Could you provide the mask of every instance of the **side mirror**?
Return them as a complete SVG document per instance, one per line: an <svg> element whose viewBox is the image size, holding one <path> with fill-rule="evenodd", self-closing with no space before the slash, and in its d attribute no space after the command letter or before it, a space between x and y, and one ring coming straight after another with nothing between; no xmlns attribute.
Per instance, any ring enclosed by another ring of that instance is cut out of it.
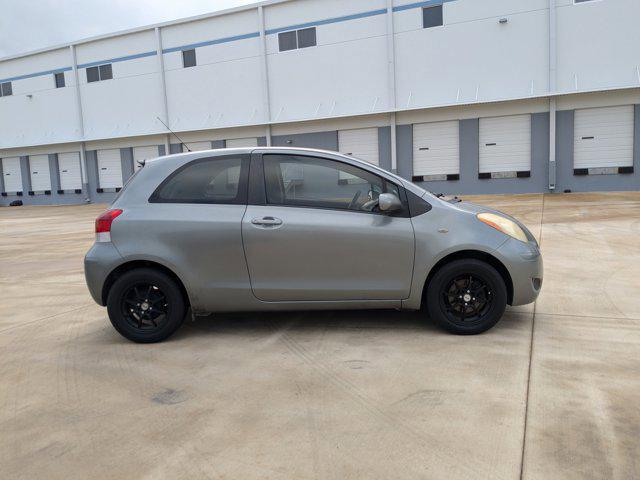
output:
<svg viewBox="0 0 640 480"><path fill-rule="evenodd" d="M378 198L378 203L380 211L386 212L390 212L397 211L402 209L402 203L398 197L394 194L390 193L381 193Z"/></svg>

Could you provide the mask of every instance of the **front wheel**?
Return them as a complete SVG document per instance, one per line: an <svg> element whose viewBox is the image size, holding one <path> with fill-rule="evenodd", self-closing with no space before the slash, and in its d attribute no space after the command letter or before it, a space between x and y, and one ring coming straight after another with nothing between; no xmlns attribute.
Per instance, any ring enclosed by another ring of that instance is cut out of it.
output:
<svg viewBox="0 0 640 480"><path fill-rule="evenodd" d="M174 280L160 271L148 268L141 268L127 272L117 279L109 291L107 302L108 315L115 329L127 339L140 343L150 343L162 341L174 333L182 323L186 313L185 302L181 290Z"/></svg>
<svg viewBox="0 0 640 480"><path fill-rule="evenodd" d="M452 333L464 335L481 333L493 327L501 318L505 310L507 302L507 292L505 283L500 274L490 265L482 261L473 259L461 259L447 264L438 270L431 280L427 288L426 303L429 315L435 322Z"/></svg>

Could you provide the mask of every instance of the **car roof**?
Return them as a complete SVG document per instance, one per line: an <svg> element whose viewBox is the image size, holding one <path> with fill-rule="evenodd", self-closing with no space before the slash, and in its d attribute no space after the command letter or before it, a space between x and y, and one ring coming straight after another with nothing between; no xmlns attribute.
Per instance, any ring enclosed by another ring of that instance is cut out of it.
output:
<svg viewBox="0 0 640 480"><path fill-rule="evenodd" d="M352 156L333 151L319 149L295 147L288 147L265 146L261 147L250 147L224 148L182 153L169 155L149 160L149 162L179 161L179 163L183 164L191 160L208 157L228 155L233 153L242 154L261 153L307 155L320 156L324 158L345 162L359 167L400 183L407 189L413 193L421 197L427 192L425 190L397 175L378 166Z"/></svg>

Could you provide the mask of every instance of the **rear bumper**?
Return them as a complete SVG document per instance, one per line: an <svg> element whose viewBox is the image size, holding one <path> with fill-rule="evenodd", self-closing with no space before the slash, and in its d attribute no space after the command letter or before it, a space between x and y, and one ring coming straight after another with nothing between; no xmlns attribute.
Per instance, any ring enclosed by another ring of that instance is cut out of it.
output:
<svg viewBox="0 0 640 480"><path fill-rule="evenodd" d="M108 242L99 242L94 244L85 256L84 263L85 279L90 293L95 302L102 306L105 306L102 296L104 284L108 276L123 260L121 256L112 243Z"/></svg>
<svg viewBox="0 0 640 480"><path fill-rule="evenodd" d="M526 243L513 239L508 239L497 251L497 252L510 273L513 286L513 298L511 304L512 306L528 304L534 302L537 298L541 290L543 277L543 261L538 246L531 242Z"/></svg>

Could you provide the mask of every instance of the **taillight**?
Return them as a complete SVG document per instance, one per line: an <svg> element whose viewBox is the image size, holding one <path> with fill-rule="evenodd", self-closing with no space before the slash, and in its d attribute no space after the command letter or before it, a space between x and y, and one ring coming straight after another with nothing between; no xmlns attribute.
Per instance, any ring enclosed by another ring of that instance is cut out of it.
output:
<svg viewBox="0 0 640 480"><path fill-rule="evenodd" d="M95 224L96 242L110 242L111 240L110 232L112 223L114 219L124 212L120 209L113 209L105 212L95 219Z"/></svg>

